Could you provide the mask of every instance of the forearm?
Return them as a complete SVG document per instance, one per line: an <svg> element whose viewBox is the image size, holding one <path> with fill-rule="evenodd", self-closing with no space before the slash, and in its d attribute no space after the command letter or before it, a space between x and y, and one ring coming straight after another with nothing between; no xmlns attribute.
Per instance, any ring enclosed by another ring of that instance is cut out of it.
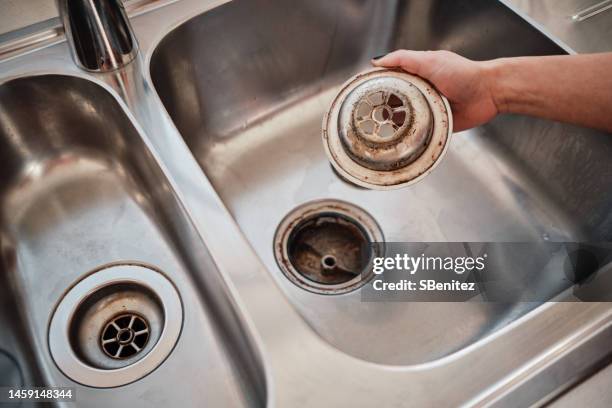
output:
<svg viewBox="0 0 612 408"><path fill-rule="evenodd" d="M490 91L500 112L525 114L597 128L612 132L612 53L584 55L506 58L485 62Z"/></svg>

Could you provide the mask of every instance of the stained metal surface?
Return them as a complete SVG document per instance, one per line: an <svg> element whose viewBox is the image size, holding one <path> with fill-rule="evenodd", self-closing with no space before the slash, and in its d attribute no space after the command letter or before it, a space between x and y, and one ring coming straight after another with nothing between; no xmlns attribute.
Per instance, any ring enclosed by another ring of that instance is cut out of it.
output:
<svg viewBox="0 0 612 408"><path fill-rule="evenodd" d="M316 200L299 206L287 214L280 223L275 233L273 245L273 250L278 266L288 279L300 288L320 294L340 294L352 291L364 285L372 275L372 258L380 256L384 253L384 237L375 219L362 209L344 201L336 200Z"/></svg>
<svg viewBox="0 0 612 408"><path fill-rule="evenodd" d="M299 229L289 243L289 252L290 262L297 268L300 273L317 282L333 284L345 282L362 273L367 268L369 256L362 251L367 247L367 239L361 232L356 224L339 216L331 215L307 221L304 225L298 226Z"/></svg>
<svg viewBox="0 0 612 408"><path fill-rule="evenodd" d="M536 252L538 239L609 239L610 174L604 165L610 157L609 142L600 133L523 117L502 117L492 125L457 135L441 167L415 188L389 192L364 191L340 181L330 168L320 144L321 117L343 80L369 66L369 58L394 48L450 48L473 58L562 52L552 40L502 4L489 1L235 1L220 7L223 1L180 0L131 19L142 55L116 74L86 74L74 65L65 42L0 62L1 138L19 154L3 157L5 180L29 180L15 184L15 194L2 193L3 269L0 300L11 299L0 312L0 347L16 357L28 384L76 385L79 402L86 406L130 405L231 406L385 406L499 405L530 405L569 386L610 354L612 310L608 304L549 303L545 305L439 304L363 304L352 294L325 296L307 292L285 279L275 263L270 244L277 224L289 210L312 199L341 198L364 208L378 220L387 240L533 240ZM79 386L66 379L51 360L44 341L52 306L73 283L110 258L143 260L170 272L187 308L181 338L169 358L152 374L123 388L106 390ZM66 150L80 158L63 168L74 183L62 190L53 182L58 160ZM555 293L556 275L535 283ZM32 75L63 74L54 85ZM15 77L30 91L10 92ZM81 169L101 169L88 179ZM295 45L300 38L308 39L309 47Z"/></svg>
<svg viewBox="0 0 612 408"><path fill-rule="evenodd" d="M324 148L333 166L342 177L361 187L384 190L405 187L423 179L437 166L448 148L452 131L452 116L449 102L431 84L419 77L398 70L374 69L357 74L343 85L324 115L322 134Z"/></svg>

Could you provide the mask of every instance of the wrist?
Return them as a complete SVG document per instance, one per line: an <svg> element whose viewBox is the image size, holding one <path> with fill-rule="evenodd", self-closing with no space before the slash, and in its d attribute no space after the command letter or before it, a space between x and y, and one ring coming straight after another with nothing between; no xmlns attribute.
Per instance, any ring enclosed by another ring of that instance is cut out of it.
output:
<svg viewBox="0 0 612 408"><path fill-rule="evenodd" d="M493 60L481 62L482 66L482 75L485 86L490 97L496 108L498 113L505 113L509 112L509 108L508 93L506 87L506 78L505 70L507 63L506 59L502 58Z"/></svg>

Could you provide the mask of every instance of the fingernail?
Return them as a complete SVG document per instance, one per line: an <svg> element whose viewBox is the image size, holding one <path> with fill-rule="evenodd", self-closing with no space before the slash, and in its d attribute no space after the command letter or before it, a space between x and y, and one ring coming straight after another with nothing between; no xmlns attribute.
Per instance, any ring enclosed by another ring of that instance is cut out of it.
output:
<svg viewBox="0 0 612 408"><path fill-rule="evenodd" d="M382 54L380 55L379 55L372 57L372 61L377 60L385 56L387 54Z"/></svg>

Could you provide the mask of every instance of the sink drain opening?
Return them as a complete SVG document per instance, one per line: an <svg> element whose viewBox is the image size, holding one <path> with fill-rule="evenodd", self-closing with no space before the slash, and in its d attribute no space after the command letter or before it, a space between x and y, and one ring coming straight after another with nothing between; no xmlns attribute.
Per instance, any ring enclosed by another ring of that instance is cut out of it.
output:
<svg viewBox="0 0 612 408"><path fill-rule="evenodd" d="M380 229L374 219L362 209L345 202L334 200L323 200L308 203L293 210L280 224L276 234L274 246L277 263L283 272L292 282L309 291L327 294L339 294L354 290L366 283L371 274L371 262L376 252L380 252L383 239ZM372 245L375 241L381 245Z"/></svg>
<svg viewBox="0 0 612 408"><path fill-rule="evenodd" d="M116 359L125 359L133 356L143 350L149 339L150 330L148 322L142 317L133 313L120 315L110 320L105 326L100 337L100 344L104 352L110 357Z"/></svg>
<svg viewBox="0 0 612 408"><path fill-rule="evenodd" d="M97 387L114 387L124 385L140 379L160 365L171 352L179 337L183 318L182 304L176 288L162 273L148 266L136 264L110 264L87 276L70 289L60 301L51 319L48 337L50 352L56 364L65 375L80 384Z"/></svg>
<svg viewBox="0 0 612 408"><path fill-rule="evenodd" d="M326 255L322 257L321 261L322 269L322 273L325 274L335 270L337 265L337 260L335 256L333 255Z"/></svg>
<svg viewBox="0 0 612 408"><path fill-rule="evenodd" d="M355 221L337 213L323 213L314 215L297 224L288 241L288 249L289 261L298 272L312 281L324 284L341 284L349 281L359 275L367 268L371 255L367 234Z"/></svg>
<svg viewBox="0 0 612 408"><path fill-rule="evenodd" d="M146 286L127 282L122 282L109 285L100 289L84 299L77 308L69 327L69 337L73 350L82 361L96 368L110 370L129 366L146 356L152 349L160 338L165 320L163 300Z"/></svg>

